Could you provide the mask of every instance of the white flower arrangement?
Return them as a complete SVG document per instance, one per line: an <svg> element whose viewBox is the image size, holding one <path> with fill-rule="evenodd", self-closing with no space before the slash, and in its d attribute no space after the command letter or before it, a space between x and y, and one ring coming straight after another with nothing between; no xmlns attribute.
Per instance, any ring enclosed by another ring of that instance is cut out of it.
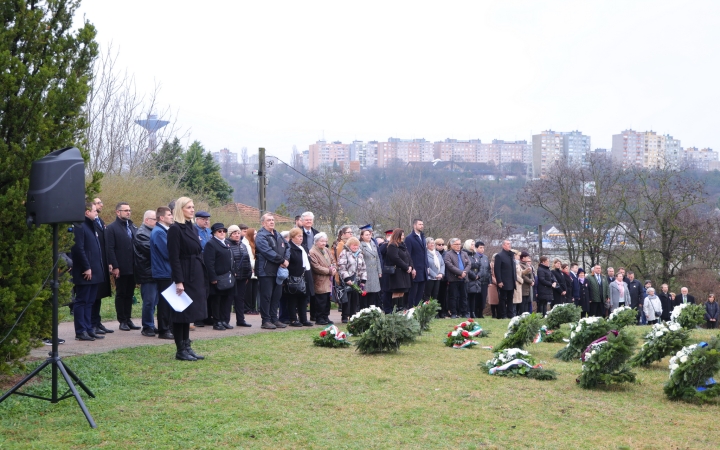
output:
<svg viewBox="0 0 720 450"><path fill-rule="evenodd" d="M622 307L615 308L611 313L608 318L608 321L611 321L620 313L627 310L632 310L632 308L627 306L620 306Z"/></svg>
<svg viewBox="0 0 720 450"><path fill-rule="evenodd" d="M520 359L527 360L530 355L529 352L523 350L518 348L510 348L497 353L493 359L487 361L486 365L495 366L500 366L505 364L516 359Z"/></svg>
<svg viewBox="0 0 720 450"><path fill-rule="evenodd" d="M349 320L351 321L360 317L363 315L367 314L371 314L374 312L383 313L382 309L374 305L367 308L362 309L352 316L351 316Z"/></svg>
<svg viewBox="0 0 720 450"><path fill-rule="evenodd" d="M683 309L689 305L689 303L684 303L686 304L680 304L674 307L674 308L671 314L671 322L676 322L680 315Z"/></svg>
<svg viewBox="0 0 720 450"><path fill-rule="evenodd" d="M693 343L692 345L684 347L673 356L669 361L670 377L672 377L673 372L678 368L680 363L684 363L688 361L688 356L697 349L698 345Z"/></svg>

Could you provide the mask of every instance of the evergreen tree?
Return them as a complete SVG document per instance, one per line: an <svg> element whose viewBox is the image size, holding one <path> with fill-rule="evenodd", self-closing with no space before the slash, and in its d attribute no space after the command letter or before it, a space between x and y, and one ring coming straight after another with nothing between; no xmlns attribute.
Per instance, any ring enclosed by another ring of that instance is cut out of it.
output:
<svg viewBox="0 0 720 450"><path fill-rule="evenodd" d="M50 289L44 289L28 307L30 301L52 269L52 250L50 226L30 230L25 224L25 201L29 184L29 173L32 162L54 150L74 145L81 148L82 134L87 125L81 111L89 91L92 63L97 54L94 27L85 21L78 30L71 30L74 15L80 0L4 1L0 9L3 26L0 31L0 165L3 169L0 173L0 231L0 356L0 372L6 372L35 345L41 344L38 339L49 334L51 327ZM15 327L16 320L25 309L24 314Z"/></svg>

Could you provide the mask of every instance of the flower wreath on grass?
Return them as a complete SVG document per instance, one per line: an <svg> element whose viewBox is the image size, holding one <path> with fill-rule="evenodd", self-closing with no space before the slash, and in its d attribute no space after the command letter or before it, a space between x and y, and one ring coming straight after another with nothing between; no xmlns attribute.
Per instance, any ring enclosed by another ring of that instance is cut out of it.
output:
<svg viewBox="0 0 720 450"><path fill-rule="evenodd" d="M624 328L628 326L637 324L637 310L626 306L615 308L608 317L607 321L610 325L612 329L618 330Z"/></svg>
<svg viewBox="0 0 720 450"><path fill-rule="evenodd" d="M347 334L339 330L335 325L331 325L326 328L317 335L313 337L313 341L314 345L324 347L333 347L333 348L350 346L352 344L347 339Z"/></svg>
<svg viewBox="0 0 720 450"><path fill-rule="evenodd" d="M607 334L610 330L611 326L604 318L598 317L587 317L579 320L577 324L570 324L570 330L571 332L569 342L566 347L564 347L557 352L555 357L565 361L571 361L580 358L583 351L589 344Z"/></svg>
<svg viewBox="0 0 720 450"><path fill-rule="evenodd" d="M630 366L648 366L654 362L662 360L666 356L673 355L687 345L690 337L689 331L684 329L677 323L659 323L653 325L651 330L645 337L645 342L638 353L630 359Z"/></svg>
<svg viewBox="0 0 720 450"><path fill-rule="evenodd" d="M581 376L577 381L582 388L591 389L601 385L607 385L635 381L636 376L626 363L632 354L636 343L635 338L628 334L626 330L616 331L612 330L605 336L592 342L585 350L582 355L583 364Z"/></svg>
<svg viewBox="0 0 720 450"><path fill-rule="evenodd" d="M384 314L381 308L374 306L370 306L359 311L348 319L347 330L351 335L359 335L368 329L373 320L377 317Z"/></svg>
<svg viewBox="0 0 720 450"><path fill-rule="evenodd" d="M720 385L712 378L720 369L720 340L715 336L709 343L702 342L684 347L671 358L669 363L670 375L668 382L664 385L664 392L671 400L682 400L687 402L702 403L709 401L716 397L720 396Z"/></svg>
<svg viewBox="0 0 720 450"><path fill-rule="evenodd" d="M398 351L401 345L406 345L414 341L419 333L419 323L413 317L397 312L390 314L383 314L374 318L369 326L356 343L356 350L364 354L369 354Z"/></svg>
<svg viewBox="0 0 720 450"><path fill-rule="evenodd" d="M544 319L548 329L553 330L559 329L562 324L569 323L575 323L581 318L582 312L582 308L571 303L556 304Z"/></svg>
<svg viewBox="0 0 720 450"><path fill-rule="evenodd" d="M511 348L495 352L493 358L487 361L484 365L490 375L507 376L512 377L523 376L540 380L553 380L557 378L556 373L551 370L544 370L528 352L518 348Z"/></svg>
<svg viewBox="0 0 720 450"><path fill-rule="evenodd" d="M547 325L543 325L540 329L533 341L533 343L538 343L542 342L553 343L562 342L566 335L562 330L555 330L549 329Z"/></svg>
<svg viewBox="0 0 720 450"><path fill-rule="evenodd" d="M686 303L688 304L680 304L675 307L674 308L671 314L671 322L675 322L684 328L689 330L695 328L704 322L705 308L701 305Z"/></svg>
<svg viewBox="0 0 720 450"><path fill-rule="evenodd" d="M472 338L481 337L486 337L490 334L481 328L479 324L472 319L467 319L467 320L455 326L453 331L449 332L444 341L446 346L454 348L469 348L479 343Z"/></svg>
<svg viewBox="0 0 720 450"><path fill-rule="evenodd" d="M513 317L508 326L508 330L505 334L504 339L495 347L496 351L513 348L522 348L533 341L541 327L542 323L542 319L539 314L526 312L521 315Z"/></svg>
<svg viewBox="0 0 720 450"><path fill-rule="evenodd" d="M441 307L437 300L433 299L429 300L421 303L415 308L414 317L420 325L420 331L430 331L430 323L436 316Z"/></svg>

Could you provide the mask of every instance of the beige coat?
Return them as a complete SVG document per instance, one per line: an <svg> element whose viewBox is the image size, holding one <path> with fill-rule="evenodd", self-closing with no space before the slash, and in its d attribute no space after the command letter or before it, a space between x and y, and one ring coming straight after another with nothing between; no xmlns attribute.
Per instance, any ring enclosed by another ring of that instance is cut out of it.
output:
<svg viewBox="0 0 720 450"><path fill-rule="evenodd" d="M332 251L327 248L321 249L314 245L310 250L309 254L310 266L311 264L315 293L318 294L323 294L331 292L332 283L330 273L330 267L335 265L335 261L332 255Z"/></svg>
<svg viewBox="0 0 720 450"><path fill-rule="evenodd" d="M523 270L520 264L516 262L516 287L514 291L513 298L513 304L518 304L522 303L522 292L523 278L522 274Z"/></svg>
<svg viewBox="0 0 720 450"><path fill-rule="evenodd" d="M494 273L494 260L495 254L490 261L491 284L488 285L487 301L489 305L499 305L499 299L496 280Z"/></svg>

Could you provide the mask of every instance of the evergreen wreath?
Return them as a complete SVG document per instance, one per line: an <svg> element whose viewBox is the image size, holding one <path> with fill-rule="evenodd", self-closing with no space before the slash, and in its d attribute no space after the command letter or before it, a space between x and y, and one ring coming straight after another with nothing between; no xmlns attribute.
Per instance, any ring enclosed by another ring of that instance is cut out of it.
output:
<svg viewBox="0 0 720 450"><path fill-rule="evenodd" d="M518 348L512 348L494 352L494 357L486 362L483 366L487 369L489 374L492 375L512 377L523 376L540 380L553 380L557 378L555 371L543 369L528 352Z"/></svg>
<svg viewBox="0 0 720 450"><path fill-rule="evenodd" d="M617 308L611 312L609 316L607 321L610 325L612 329L619 330L628 326L637 324L637 310L627 306L623 306Z"/></svg>
<svg viewBox="0 0 720 450"><path fill-rule="evenodd" d="M347 334L339 330L335 325L331 325L319 333L319 335L313 336L313 343L315 346L336 348L341 347L347 347L352 344L347 339Z"/></svg>
<svg viewBox="0 0 720 450"><path fill-rule="evenodd" d="M562 324L569 323L575 323L581 318L582 312L582 308L571 303L566 303L564 304L559 304L555 305L545 318L545 323L549 330L558 330Z"/></svg>
<svg viewBox="0 0 720 450"><path fill-rule="evenodd" d="M421 332L430 330L430 324L432 320L434 320L437 314L441 307L436 299L431 299L421 303L415 309L414 313L414 317L419 323Z"/></svg>
<svg viewBox="0 0 720 450"><path fill-rule="evenodd" d="M607 385L635 381L636 376L626 363L632 354L637 341L625 330L613 331L590 344L582 355L583 363L581 376L577 381L582 388L589 389L595 388L601 385Z"/></svg>
<svg viewBox="0 0 720 450"><path fill-rule="evenodd" d="M702 342L684 347L671 358L669 363L670 375L668 382L664 385L664 393L672 400L679 400L696 403L704 403L712 400L720 395L720 385L712 378L720 369L720 340L714 336L709 343Z"/></svg>
<svg viewBox="0 0 720 450"><path fill-rule="evenodd" d="M601 317L587 317L579 320L577 324L570 324L570 337L568 345L557 352L555 357L565 361L571 361L580 358L583 351L589 344L607 334L612 326Z"/></svg>
<svg viewBox="0 0 720 450"><path fill-rule="evenodd" d="M686 303L688 304L678 304L673 310L671 314L671 322L675 322L687 330L693 329L704 322L705 308L701 305L692 304Z"/></svg>
<svg viewBox="0 0 720 450"><path fill-rule="evenodd" d="M381 308L374 306L370 306L359 311L348 319L347 330L351 335L361 335L370 325L375 317L385 314Z"/></svg>
<svg viewBox="0 0 720 450"><path fill-rule="evenodd" d="M468 348L478 344L473 338L480 337L487 337L489 333L481 328L479 324L472 319L470 319L455 326L453 331L450 331L444 341L446 346L456 348Z"/></svg>
<svg viewBox="0 0 720 450"><path fill-rule="evenodd" d="M356 344L356 350L364 354L371 354L387 352L397 352L401 345L406 345L414 341L419 333L420 324L414 319L397 312L390 314L384 314L374 318L369 327L360 337Z"/></svg>
<svg viewBox="0 0 720 450"><path fill-rule="evenodd" d="M536 336L542 324L542 318L539 314L526 312L521 315L513 317L508 326L508 330L505 334L504 338L494 350L498 351L511 348L518 348L522 349L526 345L532 342Z"/></svg>
<svg viewBox="0 0 720 450"><path fill-rule="evenodd" d="M533 341L533 343L547 342L548 343L555 343L562 342L566 338L566 334L561 330L554 330L550 329L545 325L543 325Z"/></svg>
<svg viewBox="0 0 720 450"><path fill-rule="evenodd" d="M654 362L662 360L666 356L673 355L687 345L690 337L689 331L684 329L677 323L659 323L652 326L651 331L645 335L645 342L638 353L632 357L629 363L632 366L648 366Z"/></svg>

